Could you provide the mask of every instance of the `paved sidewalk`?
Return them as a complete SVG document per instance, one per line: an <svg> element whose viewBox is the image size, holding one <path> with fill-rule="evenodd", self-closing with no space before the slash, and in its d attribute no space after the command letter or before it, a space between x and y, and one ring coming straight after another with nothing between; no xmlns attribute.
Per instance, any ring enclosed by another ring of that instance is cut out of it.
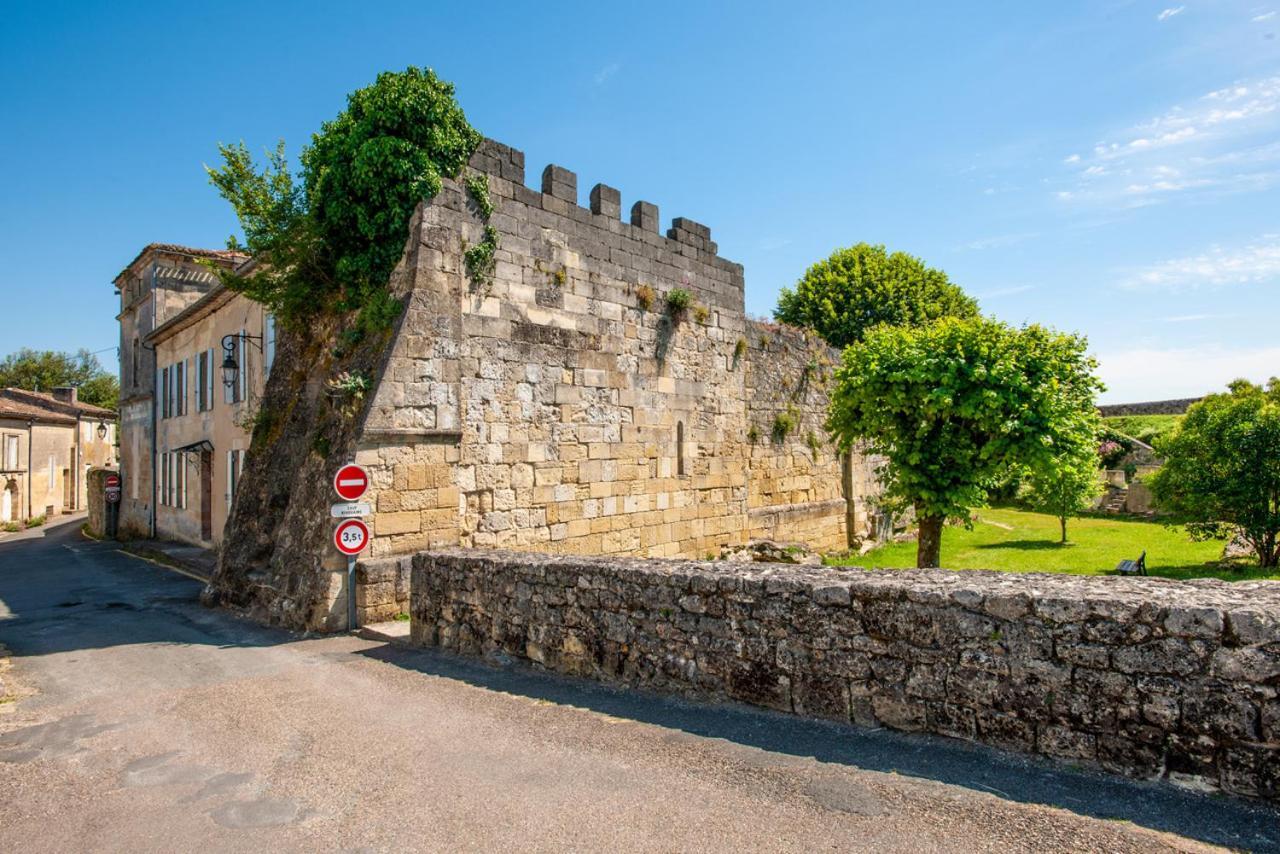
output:
<svg viewBox="0 0 1280 854"><path fill-rule="evenodd" d="M159 540L145 539L120 542L120 548L125 552L175 568L206 582L212 577L217 565L217 555L215 551L190 544Z"/></svg>

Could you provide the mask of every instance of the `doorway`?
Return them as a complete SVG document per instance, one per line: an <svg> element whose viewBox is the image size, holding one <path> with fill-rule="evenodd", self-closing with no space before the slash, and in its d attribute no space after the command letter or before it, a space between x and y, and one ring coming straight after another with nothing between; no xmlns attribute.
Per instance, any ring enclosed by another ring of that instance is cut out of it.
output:
<svg viewBox="0 0 1280 854"><path fill-rule="evenodd" d="M208 451L200 451L199 469L201 505L201 539L206 542L212 540L212 453Z"/></svg>
<svg viewBox="0 0 1280 854"><path fill-rule="evenodd" d="M4 489L0 490L0 523L5 523L13 521L13 507L12 492L7 483Z"/></svg>

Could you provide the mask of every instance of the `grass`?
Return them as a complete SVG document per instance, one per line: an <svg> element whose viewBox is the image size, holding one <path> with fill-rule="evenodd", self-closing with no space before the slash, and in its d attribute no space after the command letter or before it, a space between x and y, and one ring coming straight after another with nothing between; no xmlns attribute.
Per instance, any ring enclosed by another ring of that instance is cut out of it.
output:
<svg viewBox="0 0 1280 854"><path fill-rule="evenodd" d="M1171 432L1182 419L1183 415L1138 415L1136 416L1112 416L1102 419L1105 426L1123 434L1152 445L1154 440Z"/></svg>
<svg viewBox="0 0 1280 854"><path fill-rule="evenodd" d="M1009 508L980 509L973 530L948 526L942 535L941 566L950 569L984 569L1014 572L1054 572L1091 575L1110 574L1121 559L1136 559L1144 549L1147 553L1147 568L1150 575L1181 579L1207 577L1228 580L1280 580L1280 570L1262 570L1252 563L1220 563L1223 541L1192 542L1183 529L1151 521L1121 517L1089 516L1068 521L1068 544L1061 545L1058 519L1049 515ZM834 565L852 565L882 568L907 568L915 566L916 542L885 545L862 556L843 557L829 561Z"/></svg>

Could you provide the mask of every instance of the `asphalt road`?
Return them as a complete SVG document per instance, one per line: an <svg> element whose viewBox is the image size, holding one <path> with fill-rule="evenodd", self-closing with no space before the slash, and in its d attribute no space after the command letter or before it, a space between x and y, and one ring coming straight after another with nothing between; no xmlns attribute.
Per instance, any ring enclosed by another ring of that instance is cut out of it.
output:
<svg viewBox="0 0 1280 854"><path fill-rule="evenodd" d="M0 642L11 650L12 666L0 675L19 698L0 705L0 851L652 850L1105 851L1206 850L1213 844L1280 851L1280 813L1258 805L1058 767L952 741L841 727L743 708L700 705L550 676L518 665L488 665L432 652L406 650L348 636L308 638L259 627L197 604L197 582L81 537L75 524L0 541Z"/></svg>

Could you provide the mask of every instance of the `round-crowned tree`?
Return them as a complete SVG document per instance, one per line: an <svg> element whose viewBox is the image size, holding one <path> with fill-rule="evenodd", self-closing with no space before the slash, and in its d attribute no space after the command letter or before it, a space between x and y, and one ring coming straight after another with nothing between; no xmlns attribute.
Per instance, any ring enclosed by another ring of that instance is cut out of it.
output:
<svg viewBox="0 0 1280 854"><path fill-rule="evenodd" d="M944 317L972 318L978 315L978 304L941 271L929 267L919 259L903 252L888 253L884 246L860 243L854 246L837 250L830 257L811 266L794 288L783 288L774 314L776 319L794 325L813 329L833 346L842 348L862 339L867 330L879 325L904 326L921 326Z"/></svg>
<svg viewBox="0 0 1280 854"><path fill-rule="evenodd" d="M1241 379L1231 384L1227 393L1212 394L1190 407L1174 433L1157 442L1157 449L1167 461L1151 480L1152 490L1161 507L1187 519L1186 528L1194 539L1223 538L1236 534L1251 545L1262 567L1273 567L1280 563L1280 418L1280 380L1272 378L1265 388Z"/></svg>
<svg viewBox="0 0 1280 854"><path fill-rule="evenodd" d="M1092 453L1099 424L1093 398L1102 388L1083 337L1055 332L1034 324L1017 329L993 320L947 318L925 327L882 326L869 330L861 341L846 348L835 378L828 427L845 451L857 444L888 459L881 478L889 502L916 508L919 526L917 566L938 567L943 522L984 504L989 489L1012 469L1050 470L1056 458Z"/></svg>

